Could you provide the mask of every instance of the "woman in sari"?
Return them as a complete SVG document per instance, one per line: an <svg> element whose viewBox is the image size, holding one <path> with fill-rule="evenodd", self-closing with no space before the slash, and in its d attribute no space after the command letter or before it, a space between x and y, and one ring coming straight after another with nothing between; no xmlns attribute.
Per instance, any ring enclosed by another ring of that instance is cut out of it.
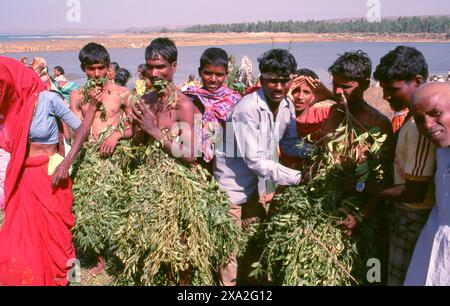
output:
<svg viewBox="0 0 450 306"><path fill-rule="evenodd" d="M74 218L72 212L72 197L71 184L68 173L69 168L87 136L98 104L98 96L102 93L96 93L92 99L90 114L82 124L68 108L57 93L46 91L44 84L35 73L15 60L0 56L0 114L3 119L0 135L0 147L11 154L11 158L6 171L5 184L5 217L3 226L0 231L0 285L64 285L68 283L67 275L75 259L71 230L74 224ZM58 119L63 120L75 130L75 139L73 147L65 159L56 152L64 147L59 145Z"/></svg>

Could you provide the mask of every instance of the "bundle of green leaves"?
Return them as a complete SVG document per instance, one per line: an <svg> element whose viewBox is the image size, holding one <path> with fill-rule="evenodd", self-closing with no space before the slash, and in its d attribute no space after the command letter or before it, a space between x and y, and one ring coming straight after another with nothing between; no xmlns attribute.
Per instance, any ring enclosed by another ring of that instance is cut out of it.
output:
<svg viewBox="0 0 450 306"><path fill-rule="evenodd" d="M275 215L263 224L258 238L266 245L260 261L254 267L253 275L268 279L276 284L287 285L341 285L362 284L366 282L367 260L371 258L379 258L380 250L375 240L380 216L375 216L361 224L360 229L350 238L345 235L341 226L336 223L349 212L361 220L362 216L361 209L365 199L345 190L342 181L344 171L356 174L360 181L380 181L384 174L382 166L382 146L387 137L376 130L369 131L355 121L351 115L347 114L346 119L333 135L328 135L329 140L321 155L316 155L305 168L309 171L308 175L311 179L308 183L286 189L276 196L275 200L282 205ZM353 128L357 125L358 129Z"/></svg>
<svg viewBox="0 0 450 306"><path fill-rule="evenodd" d="M141 160L146 161L135 169L128 180L129 200L127 204L127 217L116 232L118 247L116 254L124 264L125 270L119 282L123 284L154 285L213 285L217 283L217 269L219 265L227 263L230 254L238 249L243 244L243 236L240 229L228 215L228 203L226 195L219 189L217 184L201 166L184 165L161 150L159 143L149 146Z"/></svg>
<svg viewBox="0 0 450 306"><path fill-rule="evenodd" d="M115 235L120 221L126 218L126 208L129 201L129 193L125 187L135 158L136 149L131 147L129 143L125 142L120 143L111 157L106 158L100 156L99 147L106 135L105 132L98 142L86 144L74 164L72 173L74 202L73 210L76 218L76 224L73 230L74 243L84 251L88 251L98 255L105 256L114 252L117 242Z"/></svg>
<svg viewBox="0 0 450 306"><path fill-rule="evenodd" d="M152 87L149 91L156 91L159 96L166 96L169 107L174 108L176 107L178 100L178 91L176 87L172 84L166 80L156 80L156 81L152 83Z"/></svg>
<svg viewBox="0 0 450 306"><path fill-rule="evenodd" d="M104 86L105 86L109 79L107 78L103 78L97 79L93 78L88 80L84 86L83 85L82 92L83 98L77 106L78 110L80 110L82 105L89 103L89 102L91 98L91 92L96 90L99 91L103 91ZM105 122L107 121L107 117L106 110L103 104L98 108L101 113L100 119Z"/></svg>

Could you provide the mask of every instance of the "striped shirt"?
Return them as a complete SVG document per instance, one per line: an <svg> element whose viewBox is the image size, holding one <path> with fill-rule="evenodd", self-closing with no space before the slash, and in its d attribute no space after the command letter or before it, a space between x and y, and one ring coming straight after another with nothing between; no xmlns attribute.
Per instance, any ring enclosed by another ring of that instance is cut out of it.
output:
<svg viewBox="0 0 450 306"><path fill-rule="evenodd" d="M427 195L423 203L402 203L407 207L415 209L429 209L433 207L434 203L434 191L433 176L435 172L436 165L435 148L433 144L424 136L420 134L414 121L412 116L403 125L399 132L395 155L394 180L394 184L405 184L407 180L412 181L429 182Z"/></svg>

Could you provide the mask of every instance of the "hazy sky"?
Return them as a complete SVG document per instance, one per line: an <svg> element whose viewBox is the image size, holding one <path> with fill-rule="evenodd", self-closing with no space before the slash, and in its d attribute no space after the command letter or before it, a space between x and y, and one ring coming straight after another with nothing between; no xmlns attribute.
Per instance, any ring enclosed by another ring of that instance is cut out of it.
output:
<svg viewBox="0 0 450 306"><path fill-rule="evenodd" d="M450 15L450 0L444 0L333 0L225 0L221 1L207 0L71 0L0 0L0 34L18 33L23 34L28 33L58 31L66 29L106 29L119 30L131 27L143 27L175 25L219 23L266 20L290 20L327 19L361 17L365 17L370 9L367 3L380 1L381 17L396 16L427 15ZM80 9L80 14L72 14L72 18L80 17L80 22L69 22L67 17L78 1Z"/></svg>

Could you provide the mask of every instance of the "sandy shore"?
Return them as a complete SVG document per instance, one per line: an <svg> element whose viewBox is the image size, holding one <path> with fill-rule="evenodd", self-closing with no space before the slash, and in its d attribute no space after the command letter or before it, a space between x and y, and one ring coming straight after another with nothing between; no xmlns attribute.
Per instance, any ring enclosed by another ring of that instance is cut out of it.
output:
<svg viewBox="0 0 450 306"><path fill-rule="evenodd" d="M384 35L363 33L357 34L302 34L280 33L205 33L198 34L180 33L127 34L123 34L105 35L101 36L91 35L63 37L57 37L53 39L34 40L15 42L8 42L0 43L0 53L10 53L78 50L88 43L94 41L102 44L109 49L126 48L143 48L148 45L151 40L157 37L164 36L172 38L178 46L200 46L241 44L278 43L301 42L330 42L345 41L380 42L450 42L446 34L388 34Z"/></svg>

